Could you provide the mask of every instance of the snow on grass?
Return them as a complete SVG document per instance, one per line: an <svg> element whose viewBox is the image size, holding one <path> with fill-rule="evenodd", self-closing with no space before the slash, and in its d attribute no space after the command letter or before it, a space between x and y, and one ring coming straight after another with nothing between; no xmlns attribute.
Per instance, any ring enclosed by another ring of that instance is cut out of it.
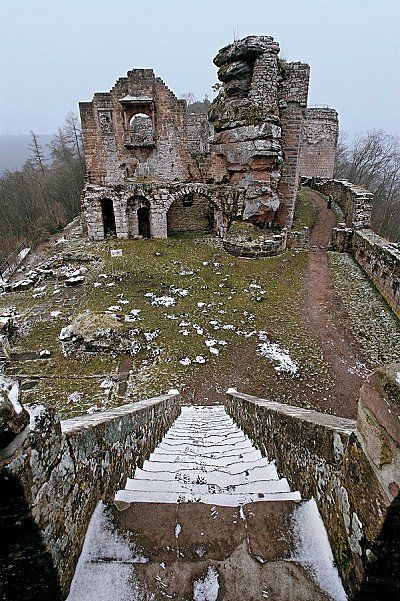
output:
<svg viewBox="0 0 400 601"><path fill-rule="evenodd" d="M176 300L174 297L168 296L157 296L153 293L147 293L143 296L150 298L151 298L151 305L154 306L161 306L168 307L173 306L176 304Z"/></svg>
<svg viewBox="0 0 400 601"><path fill-rule="evenodd" d="M70 394L67 398L67 402L70 403L77 403L82 399L83 395L83 393L78 391L74 391L74 392Z"/></svg>
<svg viewBox="0 0 400 601"><path fill-rule="evenodd" d="M326 592L335 601L346 601L347 597L334 562L333 556L326 531L321 517L318 511L315 500L312 499L299 505L294 511L292 524L295 544L295 549L290 559L301 564L311 572L322 591Z"/></svg>
<svg viewBox="0 0 400 601"><path fill-rule="evenodd" d="M296 375L298 371L298 366L291 358L287 351L281 348L277 343L273 343L269 341L265 332L259 332L259 338L262 342L258 345L258 354L268 359L277 363L274 369L278 372L286 372L292 375Z"/></svg>
<svg viewBox="0 0 400 601"><path fill-rule="evenodd" d="M189 295L189 290L187 289L179 288L171 286L170 289L172 293L182 297L185 297Z"/></svg>
<svg viewBox="0 0 400 601"><path fill-rule="evenodd" d="M147 342L150 342L157 338L160 334L160 330L159 329L149 332L145 332L143 333L145 338Z"/></svg>
<svg viewBox="0 0 400 601"><path fill-rule="evenodd" d="M193 601L216 601L218 596L219 591L219 587L218 572L214 566L209 566L206 574L204 578L200 578L194 582Z"/></svg>

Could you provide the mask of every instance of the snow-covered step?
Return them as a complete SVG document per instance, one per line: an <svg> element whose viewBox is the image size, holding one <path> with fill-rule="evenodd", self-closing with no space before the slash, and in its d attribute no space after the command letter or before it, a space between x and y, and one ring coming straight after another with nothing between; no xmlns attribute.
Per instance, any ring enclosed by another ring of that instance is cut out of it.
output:
<svg viewBox="0 0 400 601"><path fill-rule="evenodd" d="M255 482L262 481L277 480L278 476L276 472L275 466L256 467L233 474L218 469L210 470L207 476L207 482L221 486L236 485L248 482ZM197 469L183 469L172 472L174 480L196 483L204 477L204 471ZM171 481L171 472L167 471L149 471L138 468L135 473L135 479L142 480L161 480Z"/></svg>
<svg viewBox="0 0 400 601"><path fill-rule="evenodd" d="M152 480L136 479L128 479L125 489L126 491L171 492L178 492L183 494L190 493L197 495L201 495L205 493L221 493L228 494L251 493L258 493L263 494L279 492L291 492L286 479L274 480L258 481L250 483L249 482L241 483L236 485L230 484L224 486L219 484L208 482L187 482L176 480L171 481L150 479Z"/></svg>
<svg viewBox="0 0 400 601"><path fill-rule="evenodd" d="M169 454L164 451L155 451L150 457L149 461L168 463L187 462L192 462L202 465L221 467L235 463L245 463L254 461L258 459L262 459L260 452L258 450L254 449L242 453L233 451L228 452L224 454L218 454L218 456L203 455L195 452L190 453L186 452L181 454L177 453Z"/></svg>
<svg viewBox="0 0 400 601"><path fill-rule="evenodd" d="M278 476L275 465L262 455L253 445L249 438L236 426L231 418L227 415L223 406L182 407L182 412L156 449L144 463L142 469L137 468L133 478L128 479L125 490L118 491L115 500L118 506L140 502L165 503L201 502L206 504L236 506L257 501L300 500L300 495L296 492L291 492L287 480Z"/></svg>
<svg viewBox="0 0 400 601"><path fill-rule="evenodd" d="M238 507L237 506L260 501L288 501L286 500L299 501L301 498L299 492L254 493L226 494L212 493L202 494L169 492L141 491L135 491L119 490L115 497L115 503L119 509L123 509L123 505L128 505L132 503L192 503L199 502L210 505Z"/></svg>
<svg viewBox="0 0 400 601"><path fill-rule="evenodd" d="M192 461L185 460L165 461L145 461L143 467L147 471L162 471L174 473L181 470L190 469L198 469L204 472L212 472L216 470L223 471L228 474L232 474L232 475L240 473L247 469L251 469L255 467L264 467L269 465L267 460L261 457L251 461L244 461L241 459L235 461L227 460L224 464L221 460L222 465L219 465L211 460L205 460L201 463L194 458ZM207 461L210 463L205 463Z"/></svg>

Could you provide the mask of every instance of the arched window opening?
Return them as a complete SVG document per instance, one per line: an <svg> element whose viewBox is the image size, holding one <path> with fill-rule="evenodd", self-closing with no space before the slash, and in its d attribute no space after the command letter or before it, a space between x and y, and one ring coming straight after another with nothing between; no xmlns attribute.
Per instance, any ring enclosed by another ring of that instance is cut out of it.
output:
<svg viewBox="0 0 400 601"><path fill-rule="evenodd" d="M154 146L154 135L152 119L147 115L143 113L138 113L131 118L130 125L130 136L131 144L135 146Z"/></svg>

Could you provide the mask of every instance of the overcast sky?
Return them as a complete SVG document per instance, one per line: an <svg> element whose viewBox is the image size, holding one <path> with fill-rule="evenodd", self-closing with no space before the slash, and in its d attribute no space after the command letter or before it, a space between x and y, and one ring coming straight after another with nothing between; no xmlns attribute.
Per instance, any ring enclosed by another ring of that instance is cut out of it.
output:
<svg viewBox="0 0 400 601"><path fill-rule="evenodd" d="M31 129L39 133L53 133L70 110L77 111L77 101L91 99L95 91L109 91L116 79L132 68L152 68L177 95L190 91L198 98L213 94L210 87L216 82L216 69L211 61L218 49L236 38L254 34L272 35L280 43L282 55L289 60L308 62L311 66L309 104L327 104L339 110L341 130L351 134L373 128L381 128L400 134L400 0L72 0L0 0L0 133L26 133Z"/></svg>

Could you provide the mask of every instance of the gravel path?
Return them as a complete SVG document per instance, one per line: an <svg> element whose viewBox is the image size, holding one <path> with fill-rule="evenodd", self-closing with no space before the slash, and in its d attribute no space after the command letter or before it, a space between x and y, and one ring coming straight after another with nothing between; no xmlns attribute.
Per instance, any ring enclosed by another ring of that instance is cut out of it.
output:
<svg viewBox="0 0 400 601"><path fill-rule="evenodd" d="M314 191L308 189L309 196L318 208L318 220L311 233L309 258L307 276L306 295L304 299L304 312L310 323L311 328L318 337L323 351L325 360L330 364L335 381L335 385L331 392L335 399L334 412L340 416L352 418L356 416L359 391L364 379L365 369L362 356L353 337L349 326L347 313L333 287L328 263L327 250L332 230L336 223L336 216L333 210L328 210L324 199ZM331 406L327 406L326 410L331 411Z"/></svg>

